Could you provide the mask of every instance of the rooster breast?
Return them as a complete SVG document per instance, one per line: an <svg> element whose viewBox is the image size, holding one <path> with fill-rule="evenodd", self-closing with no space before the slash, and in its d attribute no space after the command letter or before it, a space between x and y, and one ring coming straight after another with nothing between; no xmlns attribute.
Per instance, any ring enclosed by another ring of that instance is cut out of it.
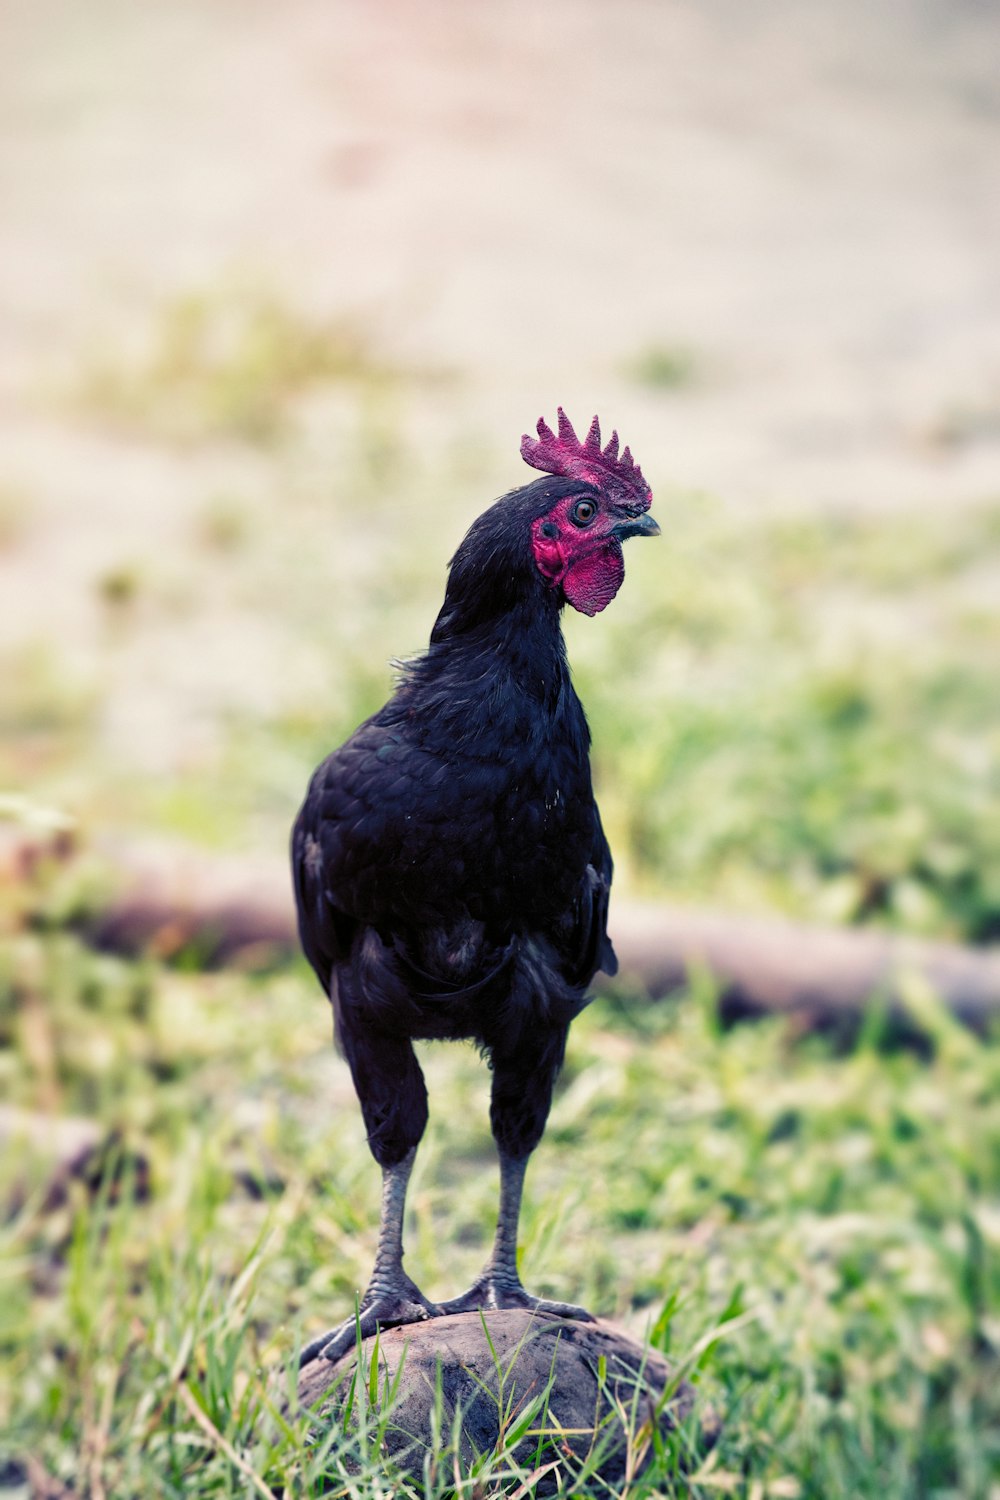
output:
<svg viewBox="0 0 1000 1500"><path fill-rule="evenodd" d="M527 737L500 733L497 722L487 724L478 742L449 743L446 737L428 733L426 724L395 712L392 704L364 724L318 768L300 817L301 837L310 837L331 900L354 919L384 929L446 924L466 916L515 931L530 923L549 924L572 901L593 847L595 812L585 749L579 732Z"/></svg>

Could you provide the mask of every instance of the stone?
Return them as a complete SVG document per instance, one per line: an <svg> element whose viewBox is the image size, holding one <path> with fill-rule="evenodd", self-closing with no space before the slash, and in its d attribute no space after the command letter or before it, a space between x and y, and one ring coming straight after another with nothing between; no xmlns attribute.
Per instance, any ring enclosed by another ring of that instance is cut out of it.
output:
<svg viewBox="0 0 1000 1500"><path fill-rule="evenodd" d="M688 1382L677 1381L663 1356L640 1346L606 1321L588 1322L514 1309L456 1314L385 1330L362 1345L363 1377L353 1399L364 1399L372 1360L377 1355L379 1400L402 1368L385 1438L385 1453L401 1469L419 1480L428 1451L433 1448L435 1392L440 1389L439 1431L451 1435L456 1413L460 1413L460 1453L465 1471L478 1455L495 1451L501 1439L501 1413L508 1434L521 1413L528 1416L527 1431L512 1450L516 1462L542 1471L530 1492L544 1495L569 1484L589 1457L601 1479L612 1485L639 1472L653 1455L653 1422L664 1436L691 1416L696 1395ZM299 1372L298 1402L315 1412L314 1434L320 1440L331 1423L341 1424L357 1353L352 1352L335 1363L315 1358ZM709 1411L700 1415L698 1449L708 1449L716 1439L715 1420ZM536 1396L543 1400L533 1416L527 1409ZM539 1455L539 1432L544 1434L543 1453Z"/></svg>

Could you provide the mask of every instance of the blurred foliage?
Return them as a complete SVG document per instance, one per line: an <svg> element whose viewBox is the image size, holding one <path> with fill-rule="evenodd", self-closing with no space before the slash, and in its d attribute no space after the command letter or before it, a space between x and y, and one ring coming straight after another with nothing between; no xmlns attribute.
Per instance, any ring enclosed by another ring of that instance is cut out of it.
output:
<svg viewBox="0 0 1000 1500"><path fill-rule="evenodd" d="M0 557L6 551L15 549L23 540L30 529L31 503L30 497L24 488L13 484L0 484Z"/></svg>
<svg viewBox="0 0 1000 1500"><path fill-rule="evenodd" d="M709 501L686 496L666 504L668 540L654 564L637 557L643 575L624 604L631 616L624 628L572 644L578 679L594 727L597 772L608 817L631 876L648 887L720 903L774 905L803 916L885 922L913 930L986 938L1000 934L1000 709L995 666L1000 650L1000 598L971 610L965 583L998 546L1000 509L989 505L956 521L931 515L907 520L904 546L898 519L884 518L737 519Z"/></svg>
<svg viewBox="0 0 1000 1500"><path fill-rule="evenodd" d="M648 345L627 366L626 372L636 384L654 390L672 391L687 388L698 376L698 361L693 351L686 347L656 343Z"/></svg>
<svg viewBox="0 0 1000 1500"><path fill-rule="evenodd" d="M710 497L655 487L663 539L629 544L626 585L607 614L594 622L567 614L564 622L576 680L593 728L595 782L618 867L619 889L819 920L867 922L976 941L1000 936L1000 504L984 503L953 515L749 515ZM312 767L391 690L391 660L422 649L444 590L445 563L473 514L489 497L482 476L458 483L461 455L429 458L411 450L397 423L376 407L343 444L329 479L288 482L277 526L264 502L212 493L191 518L185 559L172 565L153 555L114 561L95 581L95 598L108 616L103 652L89 674L46 642L9 656L0 675L0 775L91 821L130 830L156 827L213 842L280 848ZM154 778L136 772L120 749L107 694L124 692L119 663L130 642L142 667L160 651L189 652L182 682L194 682L211 740ZM200 623L210 608L222 617L242 670L252 688L252 707L228 697L232 653Z"/></svg>
<svg viewBox="0 0 1000 1500"><path fill-rule="evenodd" d="M93 350L73 386L73 402L83 415L156 438L184 442L218 435L266 444L287 431L293 401L314 388L340 384L362 388L392 381L398 373L374 355L362 329L343 320L318 324L269 292L222 282L210 291L186 295L166 305L147 349L132 355Z"/></svg>
<svg viewBox="0 0 1000 1500"><path fill-rule="evenodd" d="M29 763L34 764L34 749L43 744L57 757L80 749L80 738L93 726L95 695L92 684L79 674L52 642L39 641L7 655L0 673L0 731L12 760L27 746Z"/></svg>

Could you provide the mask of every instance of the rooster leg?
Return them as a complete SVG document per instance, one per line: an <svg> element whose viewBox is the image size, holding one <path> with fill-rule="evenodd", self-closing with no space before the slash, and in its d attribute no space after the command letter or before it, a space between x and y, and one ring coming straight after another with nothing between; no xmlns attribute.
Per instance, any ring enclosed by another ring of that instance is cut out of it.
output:
<svg viewBox="0 0 1000 1500"><path fill-rule="evenodd" d="M521 1282L516 1259L518 1226L523 1184L528 1157L512 1157L500 1154L501 1191L497 1226L492 1253L482 1273L468 1290L457 1298L439 1304L439 1313L446 1314L483 1309L522 1308L584 1321L593 1321L592 1315L579 1306L534 1296L526 1291Z"/></svg>
<svg viewBox="0 0 1000 1500"><path fill-rule="evenodd" d="M532 1296L523 1288L517 1268L517 1238L524 1179L530 1154L541 1137L550 1106L552 1089L563 1055L566 1031L561 1029L542 1039L535 1037L530 1054L524 1048L505 1058L493 1057L494 1073L490 1118L498 1148L500 1168L500 1199L496 1232L491 1256L477 1281L461 1297L439 1304L439 1311L446 1314L472 1310L520 1307L584 1321L593 1321L592 1316L582 1307Z"/></svg>
<svg viewBox="0 0 1000 1500"><path fill-rule="evenodd" d="M357 1314L310 1342L300 1354L300 1367L319 1356L334 1362L355 1346L359 1325L362 1340L369 1337L379 1328L425 1320L439 1311L427 1300L403 1270L403 1246L402 1233L406 1191L416 1152L415 1146L399 1163L383 1168L382 1210L375 1261L369 1284L361 1300Z"/></svg>
<svg viewBox="0 0 1000 1500"><path fill-rule="evenodd" d="M382 1199L379 1232L373 1272L356 1314L307 1345L299 1359L302 1365L319 1356L334 1361L355 1346L359 1323L362 1340L374 1334L378 1328L425 1320L438 1312L403 1270L403 1222L407 1188L417 1149L427 1121L427 1098L423 1078L410 1041L364 1025L346 1008L339 1011L339 1036L352 1073L367 1130L369 1147L382 1169Z"/></svg>

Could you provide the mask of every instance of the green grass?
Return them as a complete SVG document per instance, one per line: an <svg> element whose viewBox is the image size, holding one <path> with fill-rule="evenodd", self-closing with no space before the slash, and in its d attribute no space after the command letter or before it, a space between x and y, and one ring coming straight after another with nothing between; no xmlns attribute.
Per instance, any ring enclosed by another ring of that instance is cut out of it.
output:
<svg viewBox="0 0 1000 1500"><path fill-rule="evenodd" d="M670 1476L677 1454L662 1454L630 1495L991 1496L1000 1480L1000 1054L933 1012L931 1061L883 1047L875 1024L856 1051L839 1056L819 1039L794 1040L782 1023L718 1031L710 994L699 989L668 1007L601 999L578 1021L546 1137L532 1167L521 1239L528 1285L625 1321L676 1360L691 1359L699 1394L723 1419L722 1439L690 1484ZM0 1077L15 1104L97 1117L120 1140L124 1165L98 1188L74 1182L66 1202L45 1202L43 1169L21 1151L4 1154L2 1258L2 1439L11 1465L27 1454L83 1494L199 1497L253 1493L231 1450L277 1494L319 1493L304 1420L283 1427L273 1413L275 1387L296 1343L348 1310L371 1265L379 1191L344 1067L331 1056L326 1008L310 977L297 968L260 977L187 973L96 956L57 931L21 938L4 956ZM492 1229L497 1183L487 1119L487 1071L470 1049L425 1048L433 1114L412 1189L407 1266L431 1296L455 1292L478 1268ZM379 1415L339 1444L341 1493L376 1495ZM504 1451L478 1493L511 1493L524 1476ZM148 1194L133 1192L129 1163L148 1163ZM452 1493L453 1467L443 1461L430 1494Z"/></svg>

